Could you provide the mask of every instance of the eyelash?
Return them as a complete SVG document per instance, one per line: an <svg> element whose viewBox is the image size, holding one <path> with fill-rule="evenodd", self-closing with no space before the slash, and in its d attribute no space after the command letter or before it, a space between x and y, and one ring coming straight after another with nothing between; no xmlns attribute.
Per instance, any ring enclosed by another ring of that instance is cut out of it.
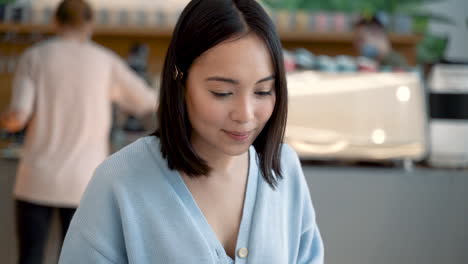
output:
<svg viewBox="0 0 468 264"><path fill-rule="evenodd" d="M229 92L227 93L220 93L212 91L211 92L215 97L224 98L229 96L233 94ZM265 92L261 91L255 92L256 95L262 97L269 96L273 94L273 90L269 91L267 91Z"/></svg>
<svg viewBox="0 0 468 264"><path fill-rule="evenodd" d="M261 96L269 96L273 94L273 90L269 90L271 91L265 91L267 92L262 91L256 92L256 95Z"/></svg>
<svg viewBox="0 0 468 264"><path fill-rule="evenodd" d="M212 94L216 97L217 97L221 98L226 97L232 94L233 93L220 93L211 91Z"/></svg>

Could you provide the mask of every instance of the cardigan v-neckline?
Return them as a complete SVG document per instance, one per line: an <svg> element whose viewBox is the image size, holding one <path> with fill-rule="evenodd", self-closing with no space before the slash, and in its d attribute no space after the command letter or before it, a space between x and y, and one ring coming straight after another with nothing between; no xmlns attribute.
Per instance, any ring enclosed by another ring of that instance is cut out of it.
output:
<svg viewBox="0 0 468 264"><path fill-rule="evenodd" d="M184 181L180 173L174 170L170 173L169 180L172 186L183 203L196 224L209 244L214 250L218 258L222 257L228 261L228 263L234 263L234 260L228 256L222 244L219 240L215 232L209 223ZM248 248L249 237L253 210L255 206L256 195L258 180L258 172L256 156L256 152L253 146L249 146L249 162L247 179L247 183L242 212L242 216L236 241L236 253L241 248Z"/></svg>

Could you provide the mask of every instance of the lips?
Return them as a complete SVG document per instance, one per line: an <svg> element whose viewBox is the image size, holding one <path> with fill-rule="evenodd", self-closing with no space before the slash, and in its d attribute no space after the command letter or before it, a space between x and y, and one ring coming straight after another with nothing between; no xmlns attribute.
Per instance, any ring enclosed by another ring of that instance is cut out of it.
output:
<svg viewBox="0 0 468 264"><path fill-rule="evenodd" d="M252 131L241 132L239 131L229 131L223 130L228 136L235 140L240 141L248 139L249 137L252 133Z"/></svg>

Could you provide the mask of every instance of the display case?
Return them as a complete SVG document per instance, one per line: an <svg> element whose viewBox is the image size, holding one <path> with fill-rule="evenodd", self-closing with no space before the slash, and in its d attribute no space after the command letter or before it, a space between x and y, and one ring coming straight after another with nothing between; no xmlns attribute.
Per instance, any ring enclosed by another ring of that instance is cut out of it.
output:
<svg viewBox="0 0 468 264"><path fill-rule="evenodd" d="M418 73L353 73L327 74L310 71L288 74L289 101L288 118L285 139L298 153L302 159L370 161L399 160L418 161L425 157L427 150L427 120L425 94Z"/></svg>

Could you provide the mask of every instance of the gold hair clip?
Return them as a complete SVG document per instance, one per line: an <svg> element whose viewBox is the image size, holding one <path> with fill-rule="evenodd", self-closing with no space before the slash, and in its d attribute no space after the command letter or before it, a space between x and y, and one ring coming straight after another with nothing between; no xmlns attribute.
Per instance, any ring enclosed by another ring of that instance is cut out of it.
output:
<svg viewBox="0 0 468 264"><path fill-rule="evenodd" d="M181 79L183 78L183 72L179 70L179 69L176 65L175 67L174 74L173 78L174 76L174 80Z"/></svg>

